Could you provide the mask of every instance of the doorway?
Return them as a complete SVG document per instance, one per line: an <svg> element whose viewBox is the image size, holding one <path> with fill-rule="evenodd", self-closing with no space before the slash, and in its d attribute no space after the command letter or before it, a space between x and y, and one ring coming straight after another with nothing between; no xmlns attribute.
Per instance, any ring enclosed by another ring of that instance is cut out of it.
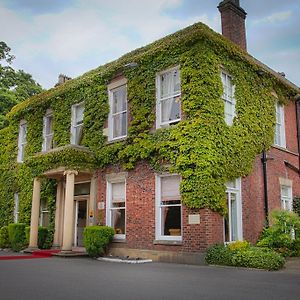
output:
<svg viewBox="0 0 300 300"><path fill-rule="evenodd" d="M76 247L82 247L84 246L83 241L83 231L87 224L87 200L85 199L79 199L75 201L76 205L75 206L75 226L74 245Z"/></svg>

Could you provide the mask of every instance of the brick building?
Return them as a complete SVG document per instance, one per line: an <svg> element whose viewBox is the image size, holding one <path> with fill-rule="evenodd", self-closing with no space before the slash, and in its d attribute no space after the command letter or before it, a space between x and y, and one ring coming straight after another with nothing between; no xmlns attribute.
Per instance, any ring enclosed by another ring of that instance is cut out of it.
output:
<svg viewBox="0 0 300 300"><path fill-rule="evenodd" d="M219 4L222 20L223 37L199 23L185 29L126 55L117 61L90 72L77 79L64 81L56 87L15 107L10 114L11 121L6 131L12 134L11 142L17 141L13 151L4 142L6 151L12 151L10 158L2 163L8 166L17 162L15 177L23 179L6 192L13 196L15 204L15 221L26 221L26 199L32 194L30 244L31 249L37 247L38 224L45 225L52 222L54 237L53 245L67 252L83 245L83 227L98 224L105 224L115 228L115 237L110 251L115 254L141 256L167 261L188 262L197 262L207 247L213 244L245 239L255 243L265 224L268 213L277 208L291 209L292 197L300 195L299 176L298 101L300 92L298 87L251 56L246 52L245 13L237 0L224 0ZM209 173L204 179L216 180L222 176L223 182L221 186L228 213L223 216L217 206L213 209L213 195L201 185L210 184L215 187L214 182L198 181L198 189L190 178L195 178L197 166ZM237 165L228 175L221 165L226 163L219 154L214 156L223 145L217 146L209 136L218 127L221 133L215 140L221 142L223 133L233 137L241 150L237 153L231 149L227 158ZM194 148L190 158L175 155L168 156L168 144L172 139L178 141L187 135L190 143L180 145L178 152L185 152L185 146ZM52 213L48 208L44 180L55 182L55 208ZM196 192L200 201L188 206L183 200L186 194ZM255 137L259 131L257 140L253 139L249 145L239 145L242 136ZM153 166L153 157L162 152L161 169ZM192 134L187 128L200 128L202 143L198 136ZM180 164L189 165L185 160L191 160L191 166L180 170ZM249 128L247 119L248 114L253 121L253 126ZM194 157L196 152L202 165L198 166ZM207 134L202 126L208 119ZM172 134L162 142L162 137L168 133ZM265 101L256 102L261 95ZM234 180L231 174L239 174ZM267 110L266 116L259 113ZM248 101L248 109L243 101ZM252 168L249 173L248 163ZM242 159L248 155L249 160Z"/></svg>

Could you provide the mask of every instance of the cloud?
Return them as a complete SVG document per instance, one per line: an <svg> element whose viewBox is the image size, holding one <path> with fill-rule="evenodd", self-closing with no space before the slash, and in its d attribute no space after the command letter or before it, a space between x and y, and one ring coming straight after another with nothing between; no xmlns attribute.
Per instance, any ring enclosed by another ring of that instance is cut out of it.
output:
<svg viewBox="0 0 300 300"><path fill-rule="evenodd" d="M292 14L292 11L286 11L282 12L278 12L270 15L261 19L259 19L254 21L254 24L269 23L273 23L282 22L287 20L291 18Z"/></svg>

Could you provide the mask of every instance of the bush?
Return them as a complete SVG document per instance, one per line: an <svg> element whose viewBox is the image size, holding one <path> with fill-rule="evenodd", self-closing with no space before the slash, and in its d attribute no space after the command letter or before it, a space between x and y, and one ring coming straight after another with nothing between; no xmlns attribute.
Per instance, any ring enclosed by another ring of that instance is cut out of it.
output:
<svg viewBox="0 0 300 300"><path fill-rule="evenodd" d="M232 259L232 264L235 266L245 267L252 268L257 268L271 270L278 270L284 266L285 260L281 255L272 250L254 247L251 247L247 249L240 250L233 254Z"/></svg>
<svg viewBox="0 0 300 300"><path fill-rule="evenodd" d="M25 226L25 224L20 223L17 223L13 224L9 224L8 227L9 241L11 245L12 250L17 252L25 248L26 246Z"/></svg>
<svg viewBox="0 0 300 300"><path fill-rule="evenodd" d="M114 229L110 227L106 226L89 226L84 229L84 245L88 254L92 257L96 257L100 256L104 254L108 245L111 241L114 235Z"/></svg>
<svg viewBox="0 0 300 300"><path fill-rule="evenodd" d="M298 214L299 217L300 215L300 197L295 197L293 200L293 211Z"/></svg>
<svg viewBox="0 0 300 300"><path fill-rule="evenodd" d="M272 250L263 248L251 247L248 242L236 242L231 244L235 246L227 245L217 245L213 246L208 249L206 254L205 259L208 264L224 265L241 267L256 268L271 270L278 270L284 266L285 260L281 255Z"/></svg>
<svg viewBox="0 0 300 300"><path fill-rule="evenodd" d="M10 246L8 232L8 226L2 226L4 227L0 228L0 248L9 248Z"/></svg>
<svg viewBox="0 0 300 300"><path fill-rule="evenodd" d="M49 231L47 227L40 227L42 226L38 227L38 248L41 249L50 249L52 245L52 238L50 241L49 236ZM30 226L27 226L25 229L26 243L29 244L30 234Z"/></svg>

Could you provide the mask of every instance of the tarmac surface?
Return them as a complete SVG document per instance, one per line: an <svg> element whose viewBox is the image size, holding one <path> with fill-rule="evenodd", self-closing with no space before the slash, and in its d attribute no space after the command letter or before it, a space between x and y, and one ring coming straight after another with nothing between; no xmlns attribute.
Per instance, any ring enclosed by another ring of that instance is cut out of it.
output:
<svg viewBox="0 0 300 300"><path fill-rule="evenodd" d="M25 260L0 260L0 299L10 300L37 299L113 299L131 300L156 299L181 299L268 299L300 299L300 259L289 260L286 269L275 272L227 267L203 266L197 266L161 263L131 264L118 263L99 261L88 258L63 258L54 257L50 258Z"/></svg>

